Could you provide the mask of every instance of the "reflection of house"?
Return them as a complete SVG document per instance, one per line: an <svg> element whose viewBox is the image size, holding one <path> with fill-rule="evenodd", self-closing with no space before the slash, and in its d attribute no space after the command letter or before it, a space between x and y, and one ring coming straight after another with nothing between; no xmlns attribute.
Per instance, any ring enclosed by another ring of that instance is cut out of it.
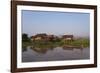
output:
<svg viewBox="0 0 100 73"><path fill-rule="evenodd" d="M30 48L33 50L38 53L40 53L45 54L48 50L48 48L44 48L40 49L42 48L38 48L34 47L36 48Z"/></svg>
<svg viewBox="0 0 100 73"><path fill-rule="evenodd" d="M62 39L67 40L73 40L73 35L64 35L63 34Z"/></svg>

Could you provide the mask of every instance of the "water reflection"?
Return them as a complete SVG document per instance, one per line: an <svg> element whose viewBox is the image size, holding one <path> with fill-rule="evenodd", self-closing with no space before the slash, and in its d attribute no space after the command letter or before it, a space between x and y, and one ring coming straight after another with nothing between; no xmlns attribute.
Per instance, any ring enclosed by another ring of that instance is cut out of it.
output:
<svg viewBox="0 0 100 73"><path fill-rule="evenodd" d="M50 49L48 48L40 48L32 46L33 47L29 48L38 53L46 54L45 53Z"/></svg>
<svg viewBox="0 0 100 73"><path fill-rule="evenodd" d="M23 47L22 52L23 52L27 51L27 47L29 46L23 46L22 49Z"/></svg>
<svg viewBox="0 0 100 73"><path fill-rule="evenodd" d="M23 47L23 49L22 49L23 52L27 51L27 48L29 48L38 53L42 53L42 54L45 54L47 51L52 50L53 52L54 48L58 48L53 46L46 46L47 47L25 46L25 47ZM62 48L63 50L74 50L74 49L79 49L81 52L83 49L82 47L78 47L76 48L76 47L69 47L69 46L66 46L64 45L64 46L60 46L60 48ZM58 47L59 47L59 46Z"/></svg>
<svg viewBox="0 0 100 73"><path fill-rule="evenodd" d="M83 48L81 47L71 47L63 46L62 48L65 50L70 50L79 49L82 53Z"/></svg>
<svg viewBox="0 0 100 73"><path fill-rule="evenodd" d="M89 56L90 52L89 48L75 47L65 46L67 45L61 46L40 46L42 47L38 46L33 46L35 45L31 46L27 46L23 47L22 54L22 62L28 62L43 61L54 61L58 60L56 61L61 60L75 60L79 59L77 60L82 59L89 59L90 58L90 54Z"/></svg>

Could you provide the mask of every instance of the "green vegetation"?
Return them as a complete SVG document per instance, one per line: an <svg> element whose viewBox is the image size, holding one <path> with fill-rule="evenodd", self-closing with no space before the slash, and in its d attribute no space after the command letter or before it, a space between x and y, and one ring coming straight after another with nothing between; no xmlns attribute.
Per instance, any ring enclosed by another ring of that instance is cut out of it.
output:
<svg viewBox="0 0 100 73"><path fill-rule="evenodd" d="M23 42L22 45L23 47L28 46L34 46L40 48L54 47L58 47L66 45L69 46L73 46L74 47L75 46L84 47L82 48L89 47L89 39L75 39L77 40L70 41L60 40L59 42L55 41L45 41L41 40L33 41Z"/></svg>
<svg viewBox="0 0 100 73"><path fill-rule="evenodd" d="M72 41L66 41L62 40L63 44L64 44L72 46L81 46L85 48L85 47L89 47L89 39L83 38L79 39L76 39Z"/></svg>

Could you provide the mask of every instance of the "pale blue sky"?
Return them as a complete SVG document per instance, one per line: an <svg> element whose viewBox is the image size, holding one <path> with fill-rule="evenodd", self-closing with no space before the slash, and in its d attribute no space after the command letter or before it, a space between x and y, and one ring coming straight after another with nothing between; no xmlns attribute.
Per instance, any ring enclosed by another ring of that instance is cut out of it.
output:
<svg viewBox="0 0 100 73"><path fill-rule="evenodd" d="M90 28L89 29L90 25L90 14L88 13L78 13L72 12L74 13L68 12L54 12L50 11L52 12L48 11L50 12L44 11L34 11L26 10L22 10L22 33L26 33L30 36L40 33L44 33L58 35L62 35L66 33L67 34L73 34L75 36L89 36Z"/></svg>

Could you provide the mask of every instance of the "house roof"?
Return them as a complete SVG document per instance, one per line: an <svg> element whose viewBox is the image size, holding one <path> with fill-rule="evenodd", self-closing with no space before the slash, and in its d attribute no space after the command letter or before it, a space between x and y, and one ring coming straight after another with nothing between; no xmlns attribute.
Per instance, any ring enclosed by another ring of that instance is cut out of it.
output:
<svg viewBox="0 0 100 73"><path fill-rule="evenodd" d="M73 38L73 35L63 35L62 38Z"/></svg>
<svg viewBox="0 0 100 73"><path fill-rule="evenodd" d="M38 34L34 36L47 36L47 34L43 33L44 34Z"/></svg>
<svg viewBox="0 0 100 73"><path fill-rule="evenodd" d="M42 34L38 34L34 36L34 38L39 37L40 37L44 38L48 35L44 33Z"/></svg>

